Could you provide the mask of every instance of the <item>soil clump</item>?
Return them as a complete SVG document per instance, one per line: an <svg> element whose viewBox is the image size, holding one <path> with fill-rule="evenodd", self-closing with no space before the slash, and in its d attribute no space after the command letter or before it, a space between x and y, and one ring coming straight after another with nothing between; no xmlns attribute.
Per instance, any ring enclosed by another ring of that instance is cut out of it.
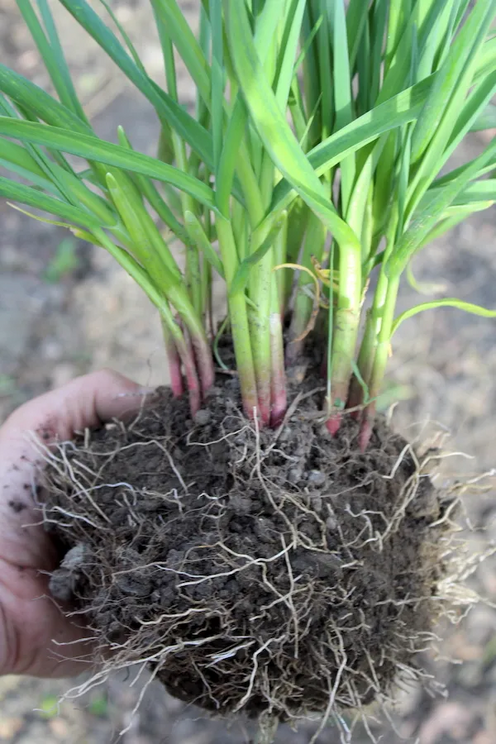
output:
<svg viewBox="0 0 496 744"><path fill-rule="evenodd" d="M240 712L289 720L317 711L329 715L388 699L400 678L420 676L414 655L428 642L441 608L438 586L448 569L442 559L449 537L443 516L452 501L434 488L409 445L378 418L367 451L362 455L357 448L358 424L347 416L336 438L327 434L321 413L322 392L307 384L295 398L280 429L263 431L243 417L236 381L229 378L212 391L204 407L192 421L186 400L174 398L163 389L131 424L114 423L58 447L45 476L48 495L43 508L45 522L61 549L61 567L50 577L53 596L71 603L75 613L84 613L107 663L121 668L137 661L146 662L172 695L222 715Z"/></svg>

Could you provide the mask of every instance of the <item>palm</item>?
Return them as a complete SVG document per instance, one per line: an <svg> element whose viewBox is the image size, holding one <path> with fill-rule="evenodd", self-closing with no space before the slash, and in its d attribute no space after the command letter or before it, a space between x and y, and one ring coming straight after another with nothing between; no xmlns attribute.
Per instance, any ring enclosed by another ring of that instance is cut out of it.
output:
<svg viewBox="0 0 496 744"><path fill-rule="evenodd" d="M35 503L36 477L41 464L39 438L44 444L59 440L67 440L77 431L100 425L102 421L137 413L143 402L143 396L136 384L110 371L104 371L74 380L66 386L24 405L12 415L0 430L0 672L52 677L76 674L87 668L90 648L85 638L86 633L80 625L69 621L48 592L48 574L57 567L57 556L55 548L41 523L41 514Z"/></svg>

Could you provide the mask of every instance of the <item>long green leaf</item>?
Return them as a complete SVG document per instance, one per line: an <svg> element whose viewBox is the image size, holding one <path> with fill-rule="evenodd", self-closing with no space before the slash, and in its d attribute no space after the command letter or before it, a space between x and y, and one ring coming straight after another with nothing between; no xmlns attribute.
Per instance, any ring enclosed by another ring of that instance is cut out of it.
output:
<svg viewBox="0 0 496 744"><path fill-rule="evenodd" d="M474 122L470 128L470 132L475 132L496 128L496 105L492 104L488 104L482 112L478 114Z"/></svg>
<svg viewBox="0 0 496 744"><path fill-rule="evenodd" d="M191 75L196 87L207 106L210 107L210 68L199 44L185 18L176 0L152 0L152 4L157 15L160 15L167 29L168 34Z"/></svg>
<svg viewBox="0 0 496 744"><path fill-rule="evenodd" d="M131 81L147 98L155 108L160 119L174 128L177 132L193 149L211 169L213 165L213 158L211 138L202 125L191 116L170 96L142 72L120 43L115 35L98 16L85 0L59 0L79 23L95 40Z"/></svg>
<svg viewBox="0 0 496 744"><path fill-rule="evenodd" d="M423 303L416 306L405 311L395 319L392 329L391 338L400 325L406 320L425 310L435 309L443 307L451 307L459 309L470 314L474 314L481 317L492 318L496 318L496 310L490 310L480 306L454 298L446 298Z"/></svg>
<svg viewBox="0 0 496 744"><path fill-rule="evenodd" d="M38 118L53 126L59 126L77 132L91 133L90 127L71 111L56 100L42 89L13 70L0 63L0 90L17 104L35 113Z"/></svg>
<svg viewBox="0 0 496 744"><path fill-rule="evenodd" d="M423 243L426 236L434 227L445 211L454 201L460 193L481 168L483 168L496 153L496 138L483 154L476 159L456 178L449 182L427 201L422 209L418 209L413 218L408 229L397 244L388 262L387 269L390 276L396 277L400 275L415 252Z"/></svg>
<svg viewBox="0 0 496 744"><path fill-rule="evenodd" d="M35 189L25 185L16 183L3 177L0 177L0 196L15 201L22 203L58 216L65 220L87 228L90 230L101 227L101 223L95 217L85 210L80 209L60 200L42 193Z"/></svg>
<svg viewBox="0 0 496 744"><path fill-rule="evenodd" d="M267 150L281 172L301 196L328 226L338 241L353 246L358 244L355 234L337 214L326 194L315 172L294 136L285 118L265 77L253 43L245 8L240 4L225 3L225 8L231 53L243 94L258 132Z"/></svg>
<svg viewBox="0 0 496 744"><path fill-rule="evenodd" d="M425 101L435 76L433 75L368 112L331 136L312 149L308 155L308 159L318 175L321 175L352 153L357 151L383 134L415 120ZM287 181L281 181L274 191L273 208L279 208L293 188Z"/></svg>
<svg viewBox="0 0 496 744"><path fill-rule="evenodd" d="M101 140L96 137L82 134L75 137L72 131L31 122L16 121L6 117L0 117L0 133L23 141L32 142L98 162L114 166L145 175L157 180L166 182L187 193L209 208L215 209L213 192L207 185L186 173L153 158Z"/></svg>

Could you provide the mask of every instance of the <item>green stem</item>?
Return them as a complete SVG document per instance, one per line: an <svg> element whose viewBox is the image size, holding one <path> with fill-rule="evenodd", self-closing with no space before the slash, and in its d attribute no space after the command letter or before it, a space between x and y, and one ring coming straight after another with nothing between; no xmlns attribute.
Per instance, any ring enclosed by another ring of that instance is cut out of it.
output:
<svg viewBox="0 0 496 744"><path fill-rule="evenodd" d="M271 362L271 415L270 422L272 426L278 426L281 422L287 409L287 401L286 380L284 360L284 346L282 318L277 288L276 272L272 271L272 279L271 296L271 307L269 323Z"/></svg>
<svg viewBox="0 0 496 744"><path fill-rule="evenodd" d="M352 372L359 325L362 287L361 268L361 246L341 244L339 248L339 279L338 302L337 308L334 314L334 319L331 368L328 372L329 401L331 415L328 421L328 428L331 434L335 434L340 427L341 415L347 401ZM330 302L332 313L332 294Z"/></svg>
<svg viewBox="0 0 496 744"><path fill-rule="evenodd" d="M163 317L162 318L162 326L164 341L168 363L171 381L171 387L174 397L179 397L184 393L181 369L181 360L174 337Z"/></svg>
<svg viewBox="0 0 496 744"><path fill-rule="evenodd" d="M301 271L298 279L297 292L289 332L289 343L287 347L286 356L288 366L297 365L303 350L304 340L300 338L307 326L313 309L313 301L311 295L305 290L313 289L314 282L306 271ZM314 255L321 262L327 233L326 227L315 214L310 213L301 257L298 262L307 268L311 268L311 256Z"/></svg>
<svg viewBox="0 0 496 744"><path fill-rule="evenodd" d="M381 311L382 316L374 360L369 383L369 395L371 399L364 412L359 440L362 451L366 449L371 434L373 419L376 408L376 400L383 382L390 350L390 343L393 327L396 303L400 280L399 275L389 279L385 298Z"/></svg>
<svg viewBox="0 0 496 744"><path fill-rule="evenodd" d="M254 418L254 411L258 409L258 402L257 389L250 336L247 310L244 292L232 295L230 290L238 265L235 242L230 222L219 215L216 221L217 232L228 292L228 304L231 329L245 415L250 418Z"/></svg>
<svg viewBox="0 0 496 744"><path fill-rule="evenodd" d="M357 362L360 375L368 387L368 398L372 398L371 385L371 380L380 330L382 325L383 315L388 293L389 279L386 272L387 261L394 249L394 236L396 232L398 221L398 216L396 208L390 218L386 239L386 247L374 295L372 306L367 315L364 333ZM348 406L354 408L363 404L363 389L355 376L351 385Z"/></svg>

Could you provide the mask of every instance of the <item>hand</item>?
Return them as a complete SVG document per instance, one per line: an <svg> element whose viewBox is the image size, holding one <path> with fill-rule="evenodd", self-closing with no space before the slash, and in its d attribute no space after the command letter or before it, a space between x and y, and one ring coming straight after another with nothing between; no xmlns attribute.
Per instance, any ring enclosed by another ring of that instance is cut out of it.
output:
<svg viewBox="0 0 496 744"><path fill-rule="evenodd" d="M62 387L24 404L10 416L0 430L0 674L25 674L44 677L62 677L77 674L89 667L91 649L84 628L68 620L48 593L48 574L58 566L56 552L40 521L40 512L36 510L33 496L36 474L41 464L33 435L47 445L51 442L69 440L76 431L98 426L114 418L122 418L138 412L146 393L133 382L110 370L103 370L74 380Z"/></svg>

